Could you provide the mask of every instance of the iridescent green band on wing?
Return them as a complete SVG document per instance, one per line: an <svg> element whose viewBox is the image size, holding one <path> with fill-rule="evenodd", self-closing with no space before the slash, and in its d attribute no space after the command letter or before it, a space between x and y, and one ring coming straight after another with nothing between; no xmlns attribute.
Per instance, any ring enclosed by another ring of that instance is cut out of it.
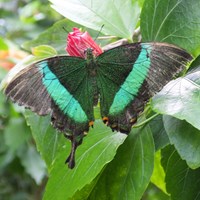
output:
<svg viewBox="0 0 200 200"><path fill-rule="evenodd" d="M133 101L134 97L137 96L138 92L144 81L148 73L150 66L150 59L148 55L150 54L151 50L151 46L147 44L141 44L141 51L136 61L133 65L133 69L127 77L125 81L121 86L118 92L117 92L113 102L110 108L109 113L111 115L115 115L123 111L126 106L132 101Z"/></svg>
<svg viewBox="0 0 200 200"><path fill-rule="evenodd" d="M43 61L38 64L40 70L43 75L43 79L42 80L48 92L54 101L66 116L68 116L76 122L79 123L83 123L88 121L88 119L80 104L79 103L67 90L60 82L55 75L49 68L48 65L48 61Z"/></svg>

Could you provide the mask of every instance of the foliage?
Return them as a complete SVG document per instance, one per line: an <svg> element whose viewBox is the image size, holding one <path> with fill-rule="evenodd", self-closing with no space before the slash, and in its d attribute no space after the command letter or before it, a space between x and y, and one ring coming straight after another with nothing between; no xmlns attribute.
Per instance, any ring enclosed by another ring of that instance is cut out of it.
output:
<svg viewBox="0 0 200 200"><path fill-rule="evenodd" d="M200 43L200 12L199 14L200 4L199 0L168 0L164 1L154 0L139 1L131 0L126 3L121 0L114 1L108 0L103 6L101 1L51 0L54 9L67 18L59 21L32 40L24 43L22 47L28 51L32 50L37 59L61 53L65 53L66 39L67 34L62 27L70 31L72 27L78 26L88 30L94 38L103 24L105 25L101 33L101 39L108 34L115 37L111 39L97 40L102 46L122 37L131 41L135 29L141 27L142 41L158 41L171 43L183 48L192 54L196 60L192 64L187 73L166 85L161 92L155 95L139 120L139 122L143 121L155 112L161 114L140 128L133 128L129 136L113 132L97 120L94 127L89 132L83 143L77 151L77 164L74 170L67 169L64 163L70 147L69 142L51 127L49 117L39 117L32 113L23 111L17 112L18 107L14 107L5 101L1 93L1 125L2 137L1 144L2 153L2 167L16 161L16 155L21 161L21 166L25 161L20 154L23 142L28 154L32 149L30 138L30 128L33 135L37 148L46 164L49 176L43 198L48 200L81 199L132 199L136 200L143 199L159 199L186 200L200 199L199 194L200 190L199 180L200 159L199 154L200 138L200 69L199 65ZM13 137L13 126L19 130L21 141ZM30 165L26 170L30 175L34 175L29 171ZM26 126L22 113L25 117L28 125ZM34 26L40 24L33 22ZM22 32L28 33L27 29ZM40 32L40 27L36 32Z"/></svg>

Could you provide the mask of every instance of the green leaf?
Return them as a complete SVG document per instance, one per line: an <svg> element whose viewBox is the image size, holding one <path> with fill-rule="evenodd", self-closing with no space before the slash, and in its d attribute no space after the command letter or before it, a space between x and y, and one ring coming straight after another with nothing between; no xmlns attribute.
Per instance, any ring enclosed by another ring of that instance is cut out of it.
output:
<svg viewBox="0 0 200 200"><path fill-rule="evenodd" d="M49 57L57 55L57 54L56 50L52 47L48 45L39 45L41 46L34 47L32 51L33 53L33 55L40 57Z"/></svg>
<svg viewBox="0 0 200 200"><path fill-rule="evenodd" d="M132 35L138 21L140 12L140 8L138 3L139 2L135 0L129 1L117 0L113 1L111 0L103 1L98 1L78 0L80 1L70 0L67 1L63 0L49 0L53 3L52 7L58 12L67 18L77 23L95 30L99 31L102 25L104 25L102 31L103 33L129 39L132 40Z"/></svg>
<svg viewBox="0 0 200 200"><path fill-rule="evenodd" d="M170 196L169 196L166 194L161 190L154 185L155 184L150 183L147 189L144 194L142 199L140 200L171 200Z"/></svg>
<svg viewBox="0 0 200 200"><path fill-rule="evenodd" d="M50 117L40 117L36 115L30 111L26 111L25 114L25 118L26 116L27 123L30 127L32 131L33 136L36 142L37 148L40 153L45 161L49 170L50 170L51 166L51 164L55 161L56 155L59 151L59 149L65 148L65 146L66 140L63 135L56 132L54 128L51 125L50 121ZM63 162L64 164L64 159Z"/></svg>
<svg viewBox="0 0 200 200"><path fill-rule="evenodd" d="M150 121L149 125L151 129L151 131L153 135L155 147L156 150L158 150L164 147L169 144L169 139L165 130L163 123L162 115L160 115L154 118L154 119Z"/></svg>
<svg viewBox="0 0 200 200"><path fill-rule="evenodd" d="M108 164L103 172L96 185L89 199L102 200L102 199L117 200L129 199L140 200L146 188L149 183L151 175L152 175L154 159L154 145L152 135L150 128L147 126L142 128L133 128L123 145L120 146L115 157L112 162Z"/></svg>
<svg viewBox="0 0 200 200"><path fill-rule="evenodd" d="M165 193L166 193L166 188L165 177L165 173L162 166L161 165L161 151L157 151L155 155L154 165L154 169L153 174L151 178L151 182L153 183Z"/></svg>
<svg viewBox="0 0 200 200"><path fill-rule="evenodd" d="M200 6L200 0L167 0L163 1L157 0L149 0L144 3L141 15L141 29L142 37L143 41L155 41L166 42L170 43L175 44L187 50L195 56L197 56L200 52L200 14L199 10Z"/></svg>
<svg viewBox="0 0 200 200"><path fill-rule="evenodd" d="M186 160L187 164L193 169L200 167L200 130L196 129L185 121L182 121L177 119L170 116L164 116L164 124L165 128L170 140L171 144L173 144L183 160Z"/></svg>
<svg viewBox="0 0 200 200"><path fill-rule="evenodd" d="M26 149L21 150L23 151L18 152L18 156L20 157L22 165L24 166L25 170L35 181L38 185L40 185L43 179L46 175L46 166L44 162L39 155L39 154L36 150L32 145L26 146Z"/></svg>
<svg viewBox="0 0 200 200"><path fill-rule="evenodd" d="M184 119L195 127L200 130L200 118L197 116L200 116L200 68L199 68L194 71L186 76L182 78L179 78L170 82L158 93L153 97L152 102L152 109L156 112L173 116L182 120Z"/></svg>
<svg viewBox="0 0 200 200"><path fill-rule="evenodd" d="M195 69L198 68L200 65L200 56L199 56L194 60L193 61L190 66L189 71L189 72L193 70L197 70Z"/></svg>
<svg viewBox="0 0 200 200"><path fill-rule="evenodd" d="M99 178L101 174L101 173L100 171L99 175L88 184L80 190L79 190L73 195L74 196L68 199L70 200L88 200L90 194L96 185Z"/></svg>
<svg viewBox="0 0 200 200"><path fill-rule="evenodd" d="M77 191L82 189L86 185L91 183L94 178L98 175L104 166L112 160L116 153L117 148L122 144L126 137L126 135L124 134L113 132L101 122L96 121L94 126L95 128L90 130L82 145L77 149L76 156L76 167L72 170L67 168L67 167L64 163L69 153L69 148L67 151L65 146L60 147L59 152L50 172L50 178L47 185L45 194L43 199L54 200L61 200L67 199L73 196ZM68 148L70 145L68 141ZM50 142L52 140L49 138Z"/></svg>
<svg viewBox="0 0 200 200"><path fill-rule="evenodd" d="M0 38L0 50L8 50L8 46L5 40L1 37Z"/></svg>
<svg viewBox="0 0 200 200"><path fill-rule="evenodd" d="M26 127L25 120L21 117L14 117L10 118L9 122L6 127L4 134L6 146L7 145L11 151L15 151L24 143L25 143L30 136L30 131L27 126Z"/></svg>
<svg viewBox="0 0 200 200"><path fill-rule="evenodd" d="M200 168L193 170L188 167L185 161L182 160L176 151L173 147L174 146L169 146L162 150L162 164L164 168L166 175L166 180L165 178L166 184L167 192L171 194L171 199L174 200L198 200L200 199L199 195L200 181Z"/></svg>
<svg viewBox="0 0 200 200"><path fill-rule="evenodd" d="M36 39L26 42L22 45L25 50L31 51L32 48L42 45L46 45L51 46L60 54L66 54L67 37L68 33L67 34L66 30L71 31L73 27L79 27L81 26L77 24L66 19L62 19L57 22L52 26L39 35Z"/></svg>

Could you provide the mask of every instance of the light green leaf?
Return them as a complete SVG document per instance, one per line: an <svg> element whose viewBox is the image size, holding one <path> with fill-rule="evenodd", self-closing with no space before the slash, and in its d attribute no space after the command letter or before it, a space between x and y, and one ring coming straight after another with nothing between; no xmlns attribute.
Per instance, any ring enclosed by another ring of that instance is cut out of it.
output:
<svg viewBox="0 0 200 200"><path fill-rule="evenodd" d="M122 144L126 137L126 135L124 134L113 132L101 122L96 121L94 125L95 128L90 130L86 138L84 138L83 144L77 149L76 156L76 167L72 170L67 168L67 167L64 163L69 152L70 151L66 151L66 147L63 147L58 156L56 160L50 173L50 178L47 185L45 194L44 195L44 199L53 200L63 200L68 199L73 196L76 192L80 190L88 184L90 184L101 171L105 165L111 161L114 157L116 153L117 148ZM69 142L67 146L70 146Z"/></svg>
<svg viewBox="0 0 200 200"><path fill-rule="evenodd" d="M199 200L200 198L199 194L200 182L200 168L193 170L188 167L185 161L182 160L176 151L173 147L174 146L168 146L162 150L162 165L164 168L166 175L165 182L166 180L166 186L167 192L171 194L171 199L174 200Z"/></svg>
<svg viewBox="0 0 200 200"><path fill-rule="evenodd" d="M57 55L57 51L52 47L48 45L42 45L35 47L32 49L33 55L40 57L49 57Z"/></svg>
<svg viewBox="0 0 200 200"><path fill-rule="evenodd" d="M132 39L132 35L138 21L140 13L140 9L138 1L134 0L130 1L118 0L97 1L79 0L67 0L69 1L61 0L49 0L53 4L52 6L55 10L67 18L77 23L95 30L99 31L102 25L104 25L102 31L103 33L129 39L130 40Z"/></svg>
<svg viewBox="0 0 200 200"><path fill-rule="evenodd" d="M154 161L154 145L152 135L150 128L147 126L139 129L133 128L123 145L120 146L115 157L112 162L108 164L103 172L96 185L89 199L102 200L102 199L117 200L132 199L136 200L140 200L150 180L152 174Z"/></svg>
<svg viewBox="0 0 200 200"><path fill-rule="evenodd" d="M170 116L164 116L164 124L165 128L170 140L171 144L173 144L183 160L186 160L187 164L193 169L200 167L200 130L197 129L192 126L185 121L182 121L178 119L174 118Z"/></svg>
<svg viewBox="0 0 200 200"><path fill-rule="evenodd" d="M166 0L162 1L158 0L149 0L144 3L141 15L141 29L142 37L143 41L155 41L166 42L170 43L175 44L187 50L195 56L197 56L200 52L200 11L199 13L200 5L200 0Z"/></svg>
<svg viewBox="0 0 200 200"><path fill-rule="evenodd" d="M179 78L170 82L158 93L153 97L152 102L152 109L156 112L173 116L182 120L184 119L195 127L200 130L200 118L197 116L200 116L200 69L196 69L196 71L194 71L186 76L182 78Z"/></svg>
<svg viewBox="0 0 200 200"><path fill-rule="evenodd" d="M166 190L165 175L165 173L162 166L161 165L161 151L157 151L155 155L154 165L154 169L153 174L151 178L151 182L153 183L165 193L167 193Z"/></svg>
<svg viewBox="0 0 200 200"><path fill-rule="evenodd" d="M3 39L5 38L0 37L0 50L8 50L8 46L5 40Z"/></svg>

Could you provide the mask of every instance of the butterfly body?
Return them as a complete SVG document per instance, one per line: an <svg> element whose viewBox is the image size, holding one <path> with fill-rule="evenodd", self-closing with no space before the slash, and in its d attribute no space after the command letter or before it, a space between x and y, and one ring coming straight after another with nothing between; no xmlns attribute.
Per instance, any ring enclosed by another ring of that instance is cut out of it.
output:
<svg viewBox="0 0 200 200"><path fill-rule="evenodd" d="M72 150L70 155L67 160L71 169L74 165L74 152L78 145L80 145L85 134L93 124L94 118L94 107L99 101L101 114L103 121L114 130L129 134L132 125L136 122L138 114L143 111L145 103L157 92L176 75L180 73L185 67L185 66L192 58L187 52L175 46L163 43L136 43L120 46L105 52L97 57L93 55L92 49L86 49L86 58L66 56L57 56L43 60L28 66L17 74L8 85L5 90L6 95L16 102L29 108L40 115L51 114L52 123L54 127L65 133L66 137L72 141Z"/></svg>

